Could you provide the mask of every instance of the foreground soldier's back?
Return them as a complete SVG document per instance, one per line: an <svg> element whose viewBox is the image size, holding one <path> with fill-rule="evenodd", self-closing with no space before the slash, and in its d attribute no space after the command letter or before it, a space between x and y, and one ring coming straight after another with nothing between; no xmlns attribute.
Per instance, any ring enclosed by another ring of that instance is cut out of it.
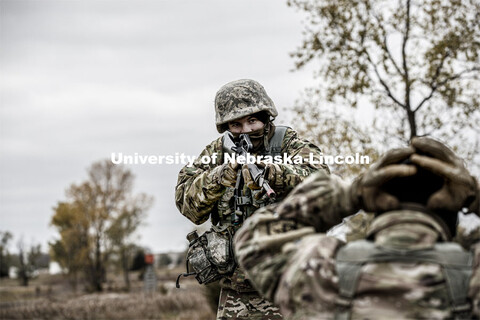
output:
<svg viewBox="0 0 480 320"><path fill-rule="evenodd" d="M413 150L393 151L363 177L348 185L336 178L320 174L310 177L279 205L259 210L239 231L235 239L237 258L261 293L279 305L282 313L292 319L363 319L367 318L390 319L427 319L470 318L480 315L480 243L476 242L466 251L452 241L457 213L462 206L467 205L478 214L478 186L451 151L434 141L424 138L413 142L415 147L433 152L432 157L412 155ZM367 240L355 241L348 244L322 233L359 208L377 213L368 229ZM400 164L407 158L416 161L415 166ZM422 177L418 176L418 168L428 172ZM454 176L446 172L453 168ZM423 199L418 196L424 190ZM440 160L432 165L431 160Z"/></svg>

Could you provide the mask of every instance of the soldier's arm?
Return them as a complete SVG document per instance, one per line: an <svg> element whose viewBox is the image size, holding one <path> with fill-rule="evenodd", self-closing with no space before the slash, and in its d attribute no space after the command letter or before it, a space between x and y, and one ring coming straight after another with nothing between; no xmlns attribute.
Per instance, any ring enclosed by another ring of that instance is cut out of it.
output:
<svg viewBox="0 0 480 320"><path fill-rule="evenodd" d="M288 193L299 184L307 177L311 174L319 170L330 173L328 166L321 163L322 152L317 146L304 139L299 139L296 132L289 128L285 134L281 154L286 154L293 159L296 155L300 157L304 160L299 164L283 163L277 164L272 164L275 172L275 178L272 186L276 192Z"/></svg>
<svg viewBox="0 0 480 320"><path fill-rule="evenodd" d="M320 171L309 177L301 184L281 203L259 209L251 218L247 219L244 225L237 233L235 239L236 257L260 292L272 300L280 291L289 290L287 286L280 285L280 279L292 276L292 271L301 268L300 262L312 257L308 255L327 257L342 242L334 238L323 235L313 234L317 231L327 230L331 227L341 222L343 218L351 214L355 213L356 209L350 199L348 185L339 178ZM323 252L320 247L316 249L310 245L319 241L329 250ZM310 241L314 236L316 241ZM307 235L309 240L305 240Z"/></svg>
<svg viewBox="0 0 480 320"><path fill-rule="evenodd" d="M179 174L177 184L175 190L175 199L178 210L195 224L200 224L206 221L215 204L220 199L226 188L218 182L218 175L221 168L218 164L221 159L217 159L217 165L210 165L202 164L200 160L203 156L207 156L211 157L216 150L221 150L219 147L219 141L217 140L205 148L198 158L195 161L191 167L186 166L182 168Z"/></svg>
<svg viewBox="0 0 480 320"><path fill-rule="evenodd" d="M277 304L286 317L293 312L297 313L302 312L308 313L313 308L327 312L334 310L335 304L330 299L335 293L335 280L331 275L335 273L334 258L337 250L343 244L340 240L320 234L316 234L313 227L303 225L290 219L282 219L272 212L277 208L272 206L259 209L255 214L246 221L235 237L235 253L238 261L256 288L263 296ZM319 304L319 300L324 302Z"/></svg>
<svg viewBox="0 0 480 320"><path fill-rule="evenodd" d="M332 227L342 222L342 219L357 212L359 208L357 203L355 203L351 194L350 184L345 182L339 176L327 174L323 171L318 171L309 177L294 189L276 209L276 213L281 217L298 221L306 225L314 227L318 231L325 232Z"/></svg>

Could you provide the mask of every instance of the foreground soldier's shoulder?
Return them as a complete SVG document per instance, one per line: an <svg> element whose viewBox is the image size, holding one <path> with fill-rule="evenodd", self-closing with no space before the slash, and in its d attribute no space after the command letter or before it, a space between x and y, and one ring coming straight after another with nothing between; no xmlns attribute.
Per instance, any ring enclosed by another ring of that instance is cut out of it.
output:
<svg viewBox="0 0 480 320"><path fill-rule="evenodd" d="M308 190L315 189L319 187L331 189L334 188L340 188L340 186L346 185L346 182L342 180L339 176L331 175L327 172L322 170L321 171L317 171L308 176L296 189L293 193L300 193L305 192Z"/></svg>
<svg viewBox="0 0 480 320"><path fill-rule="evenodd" d="M335 237L329 236L323 233L316 233L304 236L300 241L290 243L284 247L284 251L288 251L293 249L298 253L295 255L301 259L291 259L295 261L294 263L301 261L305 261L310 258L330 258L335 257L337 250L338 252L339 247L344 246L345 242Z"/></svg>
<svg viewBox="0 0 480 320"><path fill-rule="evenodd" d="M347 217L343 219L342 223L339 224L330 229L327 233L327 235L334 237L346 242L363 239L367 238L367 231L372 222L374 218L374 214L362 211L355 214Z"/></svg>

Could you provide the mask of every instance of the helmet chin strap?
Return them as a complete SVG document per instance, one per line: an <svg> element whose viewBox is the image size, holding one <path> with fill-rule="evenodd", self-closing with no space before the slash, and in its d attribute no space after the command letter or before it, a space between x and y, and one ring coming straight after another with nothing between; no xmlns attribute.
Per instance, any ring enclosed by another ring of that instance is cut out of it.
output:
<svg viewBox="0 0 480 320"><path fill-rule="evenodd" d="M269 148L269 140L271 136L269 135L270 131L273 127L273 123L269 121L268 121L265 126L264 129L264 133L263 137L264 141L264 148L268 150Z"/></svg>

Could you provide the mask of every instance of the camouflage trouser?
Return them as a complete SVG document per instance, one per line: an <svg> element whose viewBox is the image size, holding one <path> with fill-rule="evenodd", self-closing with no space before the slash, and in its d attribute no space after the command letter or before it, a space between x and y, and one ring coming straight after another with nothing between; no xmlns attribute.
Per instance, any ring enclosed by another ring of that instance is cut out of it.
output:
<svg viewBox="0 0 480 320"><path fill-rule="evenodd" d="M257 292L240 292L226 288L222 288L221 290L217 315L217 320L236 319L251 319L274 320L283 319L279 311L279 309L270 302L261 297Z"/></svg>

